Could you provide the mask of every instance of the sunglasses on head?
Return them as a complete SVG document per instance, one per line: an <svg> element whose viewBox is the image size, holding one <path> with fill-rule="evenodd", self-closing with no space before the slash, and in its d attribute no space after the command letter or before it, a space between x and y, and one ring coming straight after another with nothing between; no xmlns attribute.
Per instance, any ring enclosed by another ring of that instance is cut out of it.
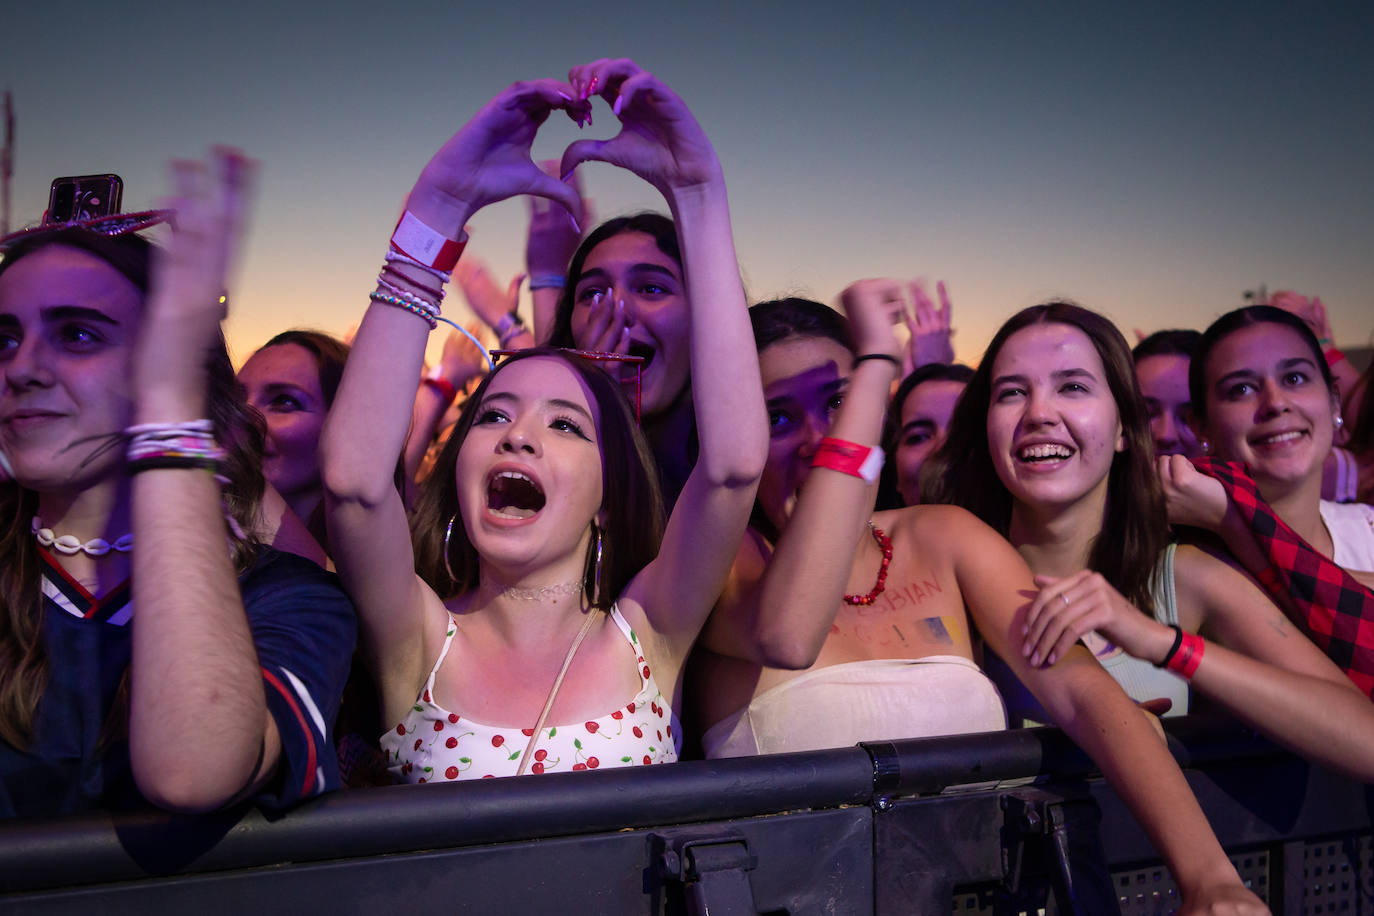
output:
<svg viewBox="0 0 1374 916"><path fill-rule="evenodd" d="M610 352L558 348L557 352L576 358L599 362L613 362L633 364L635 368L635 419L638 426L641 416L642 384L642 370L645 357L619 354ZM488 352L494 361L523 352L523 350L493 349Z"/></svg>

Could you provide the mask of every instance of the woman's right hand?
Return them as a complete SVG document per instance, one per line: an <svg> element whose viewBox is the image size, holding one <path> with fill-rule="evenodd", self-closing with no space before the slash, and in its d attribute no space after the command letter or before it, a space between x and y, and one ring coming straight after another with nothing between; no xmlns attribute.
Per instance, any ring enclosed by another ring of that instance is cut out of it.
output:
<svg viewBox="0 0 1374 916"><path fill-rule="evenodd" d="M1159 456L1156 460L1157 471L1165 496L1169 524L1198 527L1214 532L1220 531L1229 508L1229 501L1224 487L1220 482L1199 472L1186 457L1179 455Z"/></svg>
<svg viewBox="0 0 1374 916"><path fill-rule="evenodd" d="M862 279L847 287L841 294L841 302L850 322L857 355L883 354L899 360L901 348L894 330L895 323L902 321L908 305L903 284L893 279Z"/></svg>
<svg viewBox="0 0 1374 916"><path fill-rule="evenodd" d="M498 94L437 151L422 171L407 200L407 208L429 226L449 238L459 238L467 219L482 206L518 195L532 195L551 199L566 208L576 221L582 217L580 196L573 188L542 171L531 159L531 146L537 130L554 110L564 110L574 120L589 107L586 101L574 99L571 85L555 79L516 82Z"/></svg>
<svg viewBox="0 0 1374 916"><path fill-rule="evenodd" d="M1184 893L1182 906L1177 912L1177 916L1270 916L1271 912L1259 897L1243 885L1237 877L1204 887L1197 891Z"/></svg>

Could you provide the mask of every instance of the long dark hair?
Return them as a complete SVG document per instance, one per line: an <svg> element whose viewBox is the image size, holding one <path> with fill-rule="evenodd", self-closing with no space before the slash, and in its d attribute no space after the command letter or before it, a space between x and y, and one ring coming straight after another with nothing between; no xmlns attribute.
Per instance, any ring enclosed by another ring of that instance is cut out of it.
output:
<svg viewBox="0 0 1374 916"><path fill-rule="evenodd" d="M607 522L602 535L602 569L599 595L595 590L594 545L589 553L584 586L589 603L608 610L630 580L657 555L664 528L664 510L653 457L635 422L633 410L617 381L596 365L551 347L527 349L504 360L486 377L465 404L457 423L421 490L410 520L417 574L444 598L474 589L480 584L478 554L468 539L461 518L454 470L459 452L474 423L492 380L513 363L533 357L556 358L572 368L588 387L601 413L598 434L602 459L602 506ZM452 522L445 564L445 533Z"/></svg>
<svg viewBox="0 0 1374 916"><path fill-rule="evenodd" d="M580 245L569 263L564 287L558 303L548 344L555 347L576 348L570 321L574 310L577 280L591 251L606 240L623 233L638 232L650 235L661 252L671 258L681 267L682 258L675 225L671 219L658 213L647 211L608 220L589 233Z"/></svg>
<svg viewBox="0 0 1374 916"><path fill-rule="evenodd" d="M1105 317L1067 301L1054 301L1026 308L1009 319L997 332L957 404L943 446L929 458L921 476L923 498L933 503L948 503L963 506L1006 537L1009 528L1013 500L993 466L987 434L993 364L1009 337L1032 324L1057 323L1074 327L1086 334L1100 357L1120 418L1126 448L1113 458L1108 480L1107 503L1102 525L1089 554L1088 567L1100 573L1131 602L1146 612L1153 612L1150 579L1167 536L1167 521L1162 492L1154 467L1154 450L1146 409L1135 377L1129 347L1117 328Z"/></svg>
<svg viewBox="0 0 1374 916"><path fill-rule="evenodd" d="M0 738L21 749L31 741L34 714L47 682L47 659L40 599L41 559L28 522L37 511L38 495L12 479L0 485L0 519L11 519L0 537L0 672ZM206 355L208 413L218 442L226 450L224 500L230 515L249 536L234 543L234 560L240 571L250 566L260 545L252 533L257 522L264 484L261 468L264 432L260 417L247 405L221 335ZM107 236L85 229L69 228L32 236L8 248L0 265L0 274L28 255L52 245L76 248L96 256L120 272L146 296L154 246L138 235ZM122 448L122 436L114 434L108 447ZM111 722L123 715L118 707L110 713Z"/></svg>

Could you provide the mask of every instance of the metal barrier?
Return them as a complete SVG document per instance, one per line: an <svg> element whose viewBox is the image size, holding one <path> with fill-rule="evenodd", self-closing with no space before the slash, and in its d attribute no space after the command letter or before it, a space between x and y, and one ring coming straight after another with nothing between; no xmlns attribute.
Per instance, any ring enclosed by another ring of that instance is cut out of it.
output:
<svg viewBox="0 0 1374 916"><path fill-rule="evenodd" d="M1078 750L1053 728L895 742L810 753L469 783L351 791L325 797L272 822L257 813L190 818L151 812L0 823L0 912L55 913L381 912L399 908L456 913L966 914L1169 913L1178 905L1173 883L1135 821ZM1229 723L1192 718L1167 720L1171 748L1243 877L1277 914L1374 914L1374 789L1313 768Z"/></svg>

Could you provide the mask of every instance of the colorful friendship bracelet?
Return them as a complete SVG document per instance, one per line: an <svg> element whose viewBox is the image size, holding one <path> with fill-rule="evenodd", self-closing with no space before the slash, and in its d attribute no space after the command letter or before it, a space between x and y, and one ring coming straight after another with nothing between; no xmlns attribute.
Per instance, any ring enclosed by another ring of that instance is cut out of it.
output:
<svg viewBox="0 0 1374 916"><path fill-rule="evenodd" d="M438 317L434 309L426 307L427 303L423 304L403 299L384 293L374 291L368 295L371 301L402 309L418 316L427 322L431 330L437 327Z"/></svg>

